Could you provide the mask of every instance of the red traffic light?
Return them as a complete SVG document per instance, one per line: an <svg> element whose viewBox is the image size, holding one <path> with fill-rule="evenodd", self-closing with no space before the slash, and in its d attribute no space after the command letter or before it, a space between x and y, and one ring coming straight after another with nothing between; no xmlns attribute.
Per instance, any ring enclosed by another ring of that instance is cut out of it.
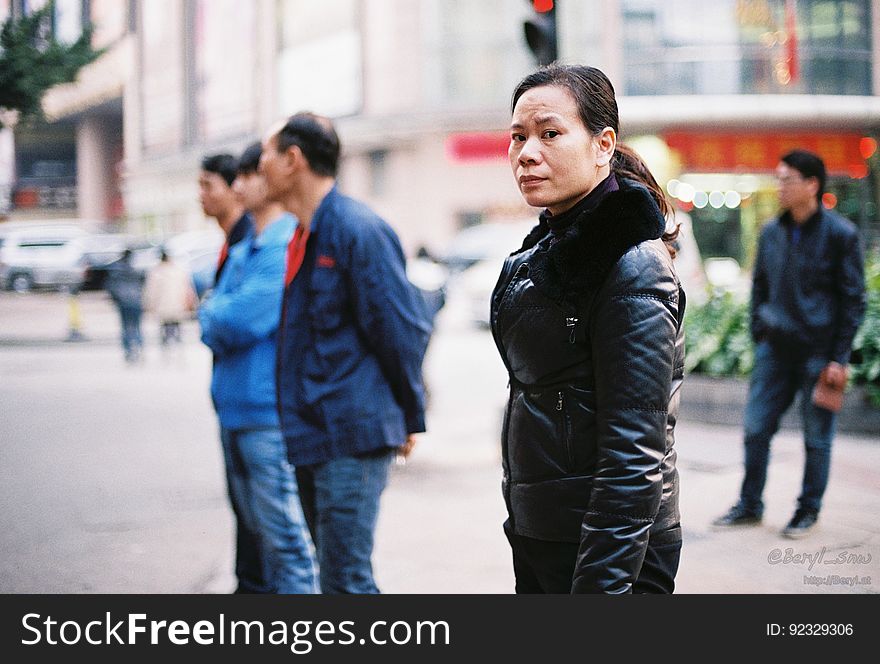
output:
<svg viewBox="0 0 880 664"><path fill-rule="evenodd" d="M532 0L533 7L536 12L541 13L545 13L551 11L554 7L554 0Z"/></svg>

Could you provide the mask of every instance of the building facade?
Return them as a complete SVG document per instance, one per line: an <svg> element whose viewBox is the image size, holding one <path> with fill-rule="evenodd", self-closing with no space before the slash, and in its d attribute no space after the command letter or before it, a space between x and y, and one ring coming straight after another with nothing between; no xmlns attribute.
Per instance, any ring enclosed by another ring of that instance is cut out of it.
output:
<svg viewBox="0 0 880 664"><path fill-rule="evenodd" d="M523 22L533 11L526 0L272 0L71 0L92 21L110 49L73 84L51 91L45 102L51 130L63 138L50 141L63 155L51 162L68 181L74 172L78 215L120 220L130 231L160 236L206 224L198 206L196 180L201 156L216 151L238 152L278 120L302 109L334 116L343 141L342 188L374 206L397 228L409 252L421 245L440 252L460 228L485 221L518 219L535 214L520 201L506 157L510 93L518 80L535 67L523 36ZM604 70L615 84L621 112L622 138L641 152L680 208L692 215L694 232L704 256L730 256L747 266L758 225L776 211L772 172L782 151L800 145L822 153L833 175L826 203L858 222L869 241L878 236L875 138L880 132L880 0L606 0L591 2L560 0L556 7L560 61L592 64ZM27 177L23 152L48 142L16 132L16 183Z"/></svg>

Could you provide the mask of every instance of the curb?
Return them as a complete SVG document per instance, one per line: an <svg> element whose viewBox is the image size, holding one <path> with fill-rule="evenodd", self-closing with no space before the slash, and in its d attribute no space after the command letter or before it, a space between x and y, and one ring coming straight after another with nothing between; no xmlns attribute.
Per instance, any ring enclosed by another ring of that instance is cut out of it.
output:
<svg viewBox="0 0 880 664"><path fill-rule="evenodd" d="M741 427L748 393L748 383L747 379L709 377L697 374L688 374L684 380L680 405L680 418L693 420L708 424L717 424ZM837 417L836 428L838 432L862 434L873 436L880 434L880 409L870 405L863 388L857 387L847 391L843 408ZM790 407L781 421L780 429L802 429L798 401Z"/></svg>

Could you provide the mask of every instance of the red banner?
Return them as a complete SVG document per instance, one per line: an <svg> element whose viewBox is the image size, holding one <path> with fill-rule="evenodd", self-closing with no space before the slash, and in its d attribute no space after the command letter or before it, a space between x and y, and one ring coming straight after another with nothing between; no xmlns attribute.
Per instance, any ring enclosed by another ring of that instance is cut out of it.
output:
<svg viewBox="0 0 880 664"><path fill-rule="evenodd" d="M860 148L863 136L856 133L720 133L698 132L670 132L662 135L668 146L677 153L685 170L703 172L759 172L774 171L782 155L796 148L808 150L817 154L822 158L829 172L843 174L856 178L867 176L867 167Z"/></svg>

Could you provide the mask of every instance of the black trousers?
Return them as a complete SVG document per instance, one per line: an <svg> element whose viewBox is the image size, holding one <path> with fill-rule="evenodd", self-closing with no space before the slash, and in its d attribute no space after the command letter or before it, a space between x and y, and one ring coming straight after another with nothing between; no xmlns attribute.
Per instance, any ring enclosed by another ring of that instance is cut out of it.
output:
<svg viewBox="0 0 880 664"><path fill-rule="evenodd" d="M509 521L505 521L504 530L512 549L516 594L570 594L579 544L575 543L546 541L522 536L514 533ZM633 594L671 594L674 590L674 580L678 569L682 544L680 538L660 544L649 544L642 567L633 586Z"/></svg>

